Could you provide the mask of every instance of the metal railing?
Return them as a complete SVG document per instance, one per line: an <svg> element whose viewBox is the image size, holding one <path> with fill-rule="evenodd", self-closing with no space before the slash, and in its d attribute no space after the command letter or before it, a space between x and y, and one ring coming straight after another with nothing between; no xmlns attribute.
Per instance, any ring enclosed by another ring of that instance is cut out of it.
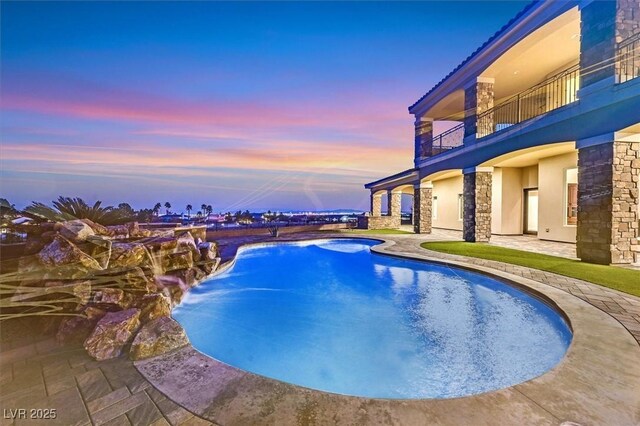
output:
<svg viewBox="0 0 640 426"><path fill-rule="evenodd" d="M477 137L479 138L487 136L495 132L538 116L576 101L580 82L580 72L579 63L569 68L493 107L477 116Z"/></svg>
<svg viewBox="0 0 640 426"><path fill-rule="evenodd" d="M616 56L617 60L616 64L617 78L617 83L622 83L640 77L640 33L639 33L619 43L616 50Z"/></svg>
<svg viewBox="0 0 640 426"><path fill-rule="evenodd" d="M437 155L463 145L464 133L464 123L460 123L460 124L440 134L433 137L431 156Z"/></svg>

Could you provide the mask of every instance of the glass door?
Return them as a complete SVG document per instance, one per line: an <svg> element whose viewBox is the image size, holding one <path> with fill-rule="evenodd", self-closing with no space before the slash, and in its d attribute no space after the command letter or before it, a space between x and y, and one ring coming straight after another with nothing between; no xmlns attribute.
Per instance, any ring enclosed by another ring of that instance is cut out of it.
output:
<svg viewBox="0 0 640 426"><path fill-rule="evenodd" d="M524 189L524 199L525 203L524 214L524 233L534 234L538 234L538 189Z"/></svg>

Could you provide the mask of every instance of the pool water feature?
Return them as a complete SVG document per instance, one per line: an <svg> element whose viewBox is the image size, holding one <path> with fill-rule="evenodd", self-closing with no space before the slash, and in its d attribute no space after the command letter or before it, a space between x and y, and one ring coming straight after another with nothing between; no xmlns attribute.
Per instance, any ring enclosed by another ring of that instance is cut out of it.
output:
<svg viewBox="0 0 640 426"><path fill-rule="evenodd" d="M558 312L537 298L489 276L449 266L370 253L370 248L379 241L360 239L333 239L246 247L240 249L232 267L190 291L172 315L184 327L194 347L213 358L241 369L271 378L322 391L365 397L404 399L458 397L504 388L538 376L552 368L561 360L571 342L572 334L567 324Z"/></svg>

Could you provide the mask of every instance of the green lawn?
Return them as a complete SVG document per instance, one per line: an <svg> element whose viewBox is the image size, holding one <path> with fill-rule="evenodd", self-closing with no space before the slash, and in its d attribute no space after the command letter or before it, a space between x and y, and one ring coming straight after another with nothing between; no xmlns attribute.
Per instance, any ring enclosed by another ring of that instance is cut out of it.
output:
<svg viewBox="0 0 640 426"><path fill-rule="evenodd" d="M406 231L395 229L372 229L368 230L362 229L351 229L347 230L340 230L341 233L345 233L368 234L412 234L414 233Z"/></svg>
<svg viewBox="0 0 640 426"><path fill-rule="evenodd" d="M426 249L441 252L498 261L537 269L579 279L611 288L640 297L640 271L610 266L586 263L559 257L500 247L486 244L461 242L426 242L420 245Z"/></svg>

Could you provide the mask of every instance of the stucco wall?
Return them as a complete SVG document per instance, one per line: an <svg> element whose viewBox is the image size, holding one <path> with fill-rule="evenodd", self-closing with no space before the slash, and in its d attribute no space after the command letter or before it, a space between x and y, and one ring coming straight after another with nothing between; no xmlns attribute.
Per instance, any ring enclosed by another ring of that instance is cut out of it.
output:
<svg viewBox="0 0 640 426"><path fill-rule="evenodd" d="M463 225L463 221L458 219L458 194L463 194L463 177L459 176L452 178L446 179L433 182L433 196L438 198L437 205L437 218L433 218L432 227L441 228L458 230L462 230Z"/></svg>
<svg viewBox="0 0 640 426"><path fill-rule="evenodd" d="M539 214L538 235L539 239L569 242L576 243L576 226L565 225L566 192L565 183L565 170L569 168L573 168L577 167L577 152L541 159L539 163Z"/></svg>
<svg viewBox="0 0 640 426"><path fill-rule="evenodd" d="M521 169L521 181L523 189L532 188L538 188L538 165L533 166L525 167Z"/></svg>
<svg viewBox="0 0 640 426"><path fill-rule="evenodd" d="M495 168L493 173L492 194L492 233L504 235L517 235L522 233L522 219L523 215L522 208L522 200L523 188L522 181L523 174L527 174L527 182L531 180L531 173L527 169L515 168Z"/></svg>

